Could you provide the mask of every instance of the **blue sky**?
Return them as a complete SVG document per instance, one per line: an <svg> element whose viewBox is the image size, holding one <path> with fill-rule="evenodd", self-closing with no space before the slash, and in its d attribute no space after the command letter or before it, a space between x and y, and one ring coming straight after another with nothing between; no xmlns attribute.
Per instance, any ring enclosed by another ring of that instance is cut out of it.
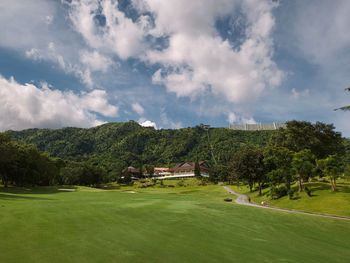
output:
<svg viewBox="0 0 350 263"><path fill-rule="evenodd" d="M282 122L294 119L332 123L346 136L350 136L350 113L332 110L350 103L350 95L343 90L350 85L350 37L348 33L350 1L344 0L277 1L267 0L146 0L56 1L44 0L22 1L2 0L0 4L1 15L0 22L0 130L33 128L55 128L67 126L90 127L106 122L134 120L143 125L153 125L159 128L179 128L205 123L218 127L226 127L231 122Z"/></svg>

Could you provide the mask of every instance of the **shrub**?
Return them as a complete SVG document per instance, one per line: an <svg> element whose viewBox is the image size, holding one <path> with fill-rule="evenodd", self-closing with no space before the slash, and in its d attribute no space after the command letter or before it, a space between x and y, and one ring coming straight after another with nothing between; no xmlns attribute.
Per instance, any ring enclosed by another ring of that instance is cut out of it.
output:
<svg viewBox="0 0 350 263"><path fill-rule="evenodd" d="M304 188L304 189L307 195L310 197L312 196L311 191L312 190L307 187Z"/></svg>
<svg viewBox="0 0 350 263"><path fill-rule="evenodd" d="M293 189L289 189L287 193L288 193L289 199L292 200L294 196L294 190Z"/></svg>
<svg viewBox="0 0 350 263"><path fill-rule="evenodd" d="M177 182L177 186L183 187L184 185L185 187L185 182L182 178L181 180Z"/></svg>
<svg viewBox="0 0 350 263"><path fill-rule="evenodd" d="M160 188L162 188L166 187L164 184L163 180L160 180L159 185Z"/></svg>
<svg viewBox="0 0 350 263"><path fill-rule="evenodd" d="M272 186L270 190L270 193L271 199L278 199L282 197L287 195L288 191L287 187L285 186L280 186L278 187Z"/></svg>

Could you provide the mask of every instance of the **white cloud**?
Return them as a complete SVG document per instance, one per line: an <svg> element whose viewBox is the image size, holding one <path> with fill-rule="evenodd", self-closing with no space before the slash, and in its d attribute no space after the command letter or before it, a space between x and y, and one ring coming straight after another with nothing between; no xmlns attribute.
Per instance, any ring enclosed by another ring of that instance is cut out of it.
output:
<svg viewBox="0 0 350 263"><path fill-rule="evenodd" d="M39 50L35 48L31 48L31 49L25 51L25 55L26 57L31 59L34 60L41 60L43 59L43 55L42 54Z"/></svg>
<svg viewBox="0 0 350 263"><path fill-rule="evenodd" d="M235 113L233 112L229 112L227 115L227 121L230 123L235 123L237 121L237 117Z"/></svg>
<svg viewBox="0 0 350 263"><path fill-rule="evenodd" d="M302 97L308 97L310 94L310 90L308 89L302 90L298 90L294 88L292 88L291 93L291 97L294 99L300 99Z"/></svg>
<svg viewBox="0 0 350 263"><path fill-rule="evenodd" d="M47 25L51 25L53 21L53 16L52 15L48 15L45 17L45 21Z"/></svg>
<svg viewBox="0 0 350 263"><path fill-rule="evenodd" d="M174 121L168 117L167 113L166 113L163 108L162 112L161 110L160 118L161 122L164 127L169 128L175 129L179 129L183 127L182 123L180 121L178 122Z"/></svg>
<svg viewBox="0 0 350 263"><path fill-rule="evenodd" d="M132 106L132 110L139 115L143 115L145 110L144 109L142 105L137 102L134 103L130 106Z"/></svg>
<svg viewBox="0 0 350 263"><path fill-rule="evenodd" d="M156 129L157 129L157 127L156 123L149 120L141 119L140 118L139 123L140 125L144 127L152 127Z"/></svg>
<svg viewBox="0 0 350 263"><path fill-rule="evenodd" d="M283 80L284 74L276 65L273 60L273 43L271 34L274 28L275 21L272 12L275 5L272 1L251 0L247 1L235 0L222 0L219 5L216 0L177 0L173 1L151 0L132 0L133 5L138 11L140 15L134 22L118 9L117 1L109 0L103 0L99 3L92 1L73 1L70 5L70 17L75 29L80 33L91 47L100 50L108 50L115 53L122 59L133 57L154 65L161 65L153 77L154 84L163 84L169 92L174 92L177 96L194 98L203 95L203 92L210 92L223 99L235 103L242 103L256 100L266 89L279 86ZM217 19L233 15L237 10L241 11L246 20L245 39L239 47L234 48L229 41L221 38L215 26ZM147 36L158 37L166 37L169 41L169 46L164 49L154 49L146 40ZM96 17L100 17L104 22L99 24Z"/></svg>
<svg viewBox="0 0 350 263"><path fill-rule="evenodd" d="M90 53L86 51L82 51L80 54L80 59L83 64L75 63L71 63L65 59L63 55L57 50L55 43L49 42L46 48L42 49L31 48L25 51L25 56L30 59L37 61L49 61L55 64L62 70L67 74L71 74L75 76L80 79L82 83L86 84L88 87L92 87L94 84L91 74L91 72L96 71L100 71L105 72L111 64L111 60L105 57L97 52Z"/></svg>
<svg viewBox="0 0 350 263"><path fill-rule="evenodd" d="M118 2L113 0L104 0L99 3L96 1L73 1L70 5L70 18L75 28L83 37L87 43L89 45L94 48L101 48L115 52L121 59L138 56L143 50L144 23L135 23L122 12L118 8ZM105 23L102 27L96 24L96 16L98 15L103 16Z"/></svg>
<svg viewBox="0 0 350 263"><path fill-rule="evenodd" d="M350 47L350 34L347 33L350 22L349 9L350 11L350 1L346 0L331 1L325 0L319 0L315 1L301 1L297 6L293 21L292 27L294 31L293 40L297 45L295 46L315 62L322 65L327 65L335 59L337 60L341 59L344 52L347 54Z"/></svg>
<svg viewBox="0 0 350 263"><path fill-rule="evenodd" d="M112 63L111 59L110 59L105 56L104 56L97 51L96 50L92 52L84 51L83 50L80 54L80 61L92 71L97 71L106 72L108 69L112 64Z"/></svg>
<svg viewBox="0 0 350 263"><path fill-rule="evenodd" d="M20 84L12 78L8 80L0 76L0 130L6 130L10 129L17 130L34 127L43 128L55 128L67 126L89 127L98 125L104 123L95 115L98 114L109 117L115 117L118 112L118 108L108 103L106 91L100 90L94 90L88 93L76 94L70 91L62 92L64 91L50 89L46 83L42 87L38 87L32 84Z"/></svg>
<svg viewBox="0 0 350 263"><path fill-rule="evenodd" d="M23 1L1 0L0 5L1 14L0 19L0 46L10 48L18 48L27 49L34 46L34 47L38 48L47 43L49 38L50 31L48 22L53 20L47 17L52 17L56 11L57 3L54 1L39 0L31 1Z"/></svg>
<svg viewBox="0 0 350 263"><path fill-rule="evenodd" d="M228 112L227 115L227 121L230 123L240 123L255 124L257 123L253 117L251 116L244 116L237 114L233 112Z"/></svg>
<svg viewBox="0 0 350 263"><path fill-rule="evenodd" d="M273 5L268 1L228 1L222 1L219 6L215 0L197 1L176 1L175 7L164 1L152 0L145 0L150 11L154 13L156 18L154 32L160 35L169 35L169 47L161 51L151 50L147 53L146 58L151 63L159 63L163 66L162 70L156 72L153 78L155 84L164 84L169 92L174 92L179 96L197 96L209 89L217 96L222 96L230 102L239 103L254 100L260 96L265 89L280 85L284 76L283 72L278 69L272 58L273 49L271 33L274 27L274 18L272 14ZM246 39L238 49L234 49L229 41L222 39L214 27L216 18L232 14L239 3L246 17L248 26L245 30Z"/></svg>

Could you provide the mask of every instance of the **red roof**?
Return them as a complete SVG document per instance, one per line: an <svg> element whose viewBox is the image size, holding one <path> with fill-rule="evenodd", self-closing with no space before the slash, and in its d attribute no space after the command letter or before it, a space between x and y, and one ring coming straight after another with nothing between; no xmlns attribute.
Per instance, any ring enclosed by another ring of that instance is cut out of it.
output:
<svg viewBox="0 0 350 263"><path fill-rule="evenodd" d="M180 163L176 164L173 168L170 168L170 172L190 172L195 170L195 162L182 162L184 163ZM200 171L203 172L208 172L208 167L205 161L201 161L197 163L199 163Z"/></svg>

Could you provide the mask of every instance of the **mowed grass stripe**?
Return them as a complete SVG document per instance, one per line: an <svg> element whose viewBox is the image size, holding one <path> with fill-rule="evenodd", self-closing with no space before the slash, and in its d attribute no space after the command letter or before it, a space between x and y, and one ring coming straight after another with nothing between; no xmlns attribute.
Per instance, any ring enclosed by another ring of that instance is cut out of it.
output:
<svg viewBox="0 0 350 263"><path fill-rule="evenodd" d="M202 187L167 189L147 189L133 194L121 191L90 191L64 192L36 189L27 192L16 190L16 194L8 193L0 193L0 206L1 210L0 225L0 262L255 262L346 262L350 256L350 223L334 220L301 215L295 215L246 207L223 202L223 198L227 195L221 187L213 186Z"/></svg>

